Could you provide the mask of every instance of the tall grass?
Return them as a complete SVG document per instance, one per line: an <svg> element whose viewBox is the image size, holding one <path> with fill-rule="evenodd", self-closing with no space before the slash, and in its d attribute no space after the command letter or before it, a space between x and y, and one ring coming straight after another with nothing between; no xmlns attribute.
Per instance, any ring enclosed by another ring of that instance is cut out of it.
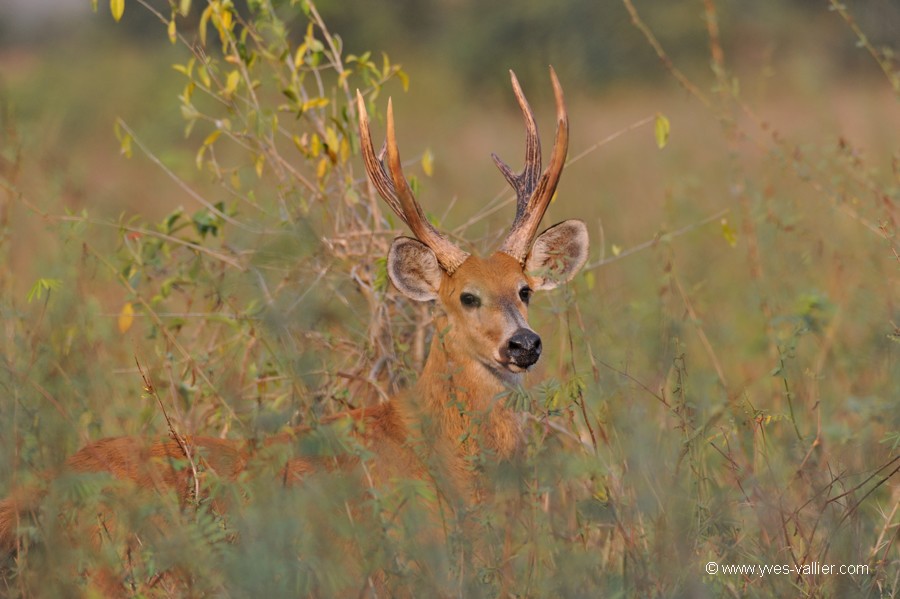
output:
<svg viewBox="0 0 900 599"><path fill-rule="evenodd" d="M342 431L316 425L326 415L384 400L409 386L421 368L430 335L428 310L399 298L386 281L383 257L399 229L365 179L357 149L352 91L363 90L373 115L406 86L406 74L385 56L348 56L310 2L275 10L265 2L239 14L218 1L202 6L203 40L177 12L156 13L178 46L179 105L194 151L167 156L126 118L112 122L123 154L171 182L188 206L149 220L139 213L114 220L88 211L66 212L52 193L32 184L39 164L12 110L3 113L3 358L0 428L2 489L45 486L49 497L21 524L19 556L5 564L3 583L9 596L52 596L97 590L89 572L109 571L134 595L361 595L382 590L415 596L897 596L900 585L900 372L896 364L896 213L900 184L896 114L878 112L886 131L883 145L820 126L806 129L746 97L723 49L714 1L703 2L712 69L710 80L691 80L657 39L632 1L623 1L636 30L682 92L662 95L645 114L602 125L591 104L563 81L583 130L573 132L572 160L554 208L589 220L595 248L586 271L567 288L536 300L531 319L548 347L530 387L504 398L520 408L529 436L521 459L498 463L487 456L474 463L493 493L470 513L440 512L442 535L432 535L434 488L413 480L373 489L362 472L322 471L300 486L283 486L274 467L283 452L317 453L327 461L366 453ZM201 434L258 441L300 423L314 432L294 443L260 452L245 478L231 483L197 473L204 488L189 506L166 494L148 496L102 475L42 478L87 440L118 434L159 436ZM431 218L485 250L507 221L493 215L511 202L506 191L485 202L436 203L444 192L430 152L404 154ZM23 260L18 225L48 230L53 245L36 260ZM896 90L896 66L885 52L863 45L887 76L872 89ZM652 145L653 111L666 113L674 129L662 152ZM483 150L514 156L520 126L510 118L504 139ZM481 142L497 123L477 120L458 135ZM782 573L726 573L729 565L778 566ZM802 569L812 564L855 567L853 575ZM860 35L846 7L833 5L851 35ZM398 109L399 133L413 138Z"/></svg>

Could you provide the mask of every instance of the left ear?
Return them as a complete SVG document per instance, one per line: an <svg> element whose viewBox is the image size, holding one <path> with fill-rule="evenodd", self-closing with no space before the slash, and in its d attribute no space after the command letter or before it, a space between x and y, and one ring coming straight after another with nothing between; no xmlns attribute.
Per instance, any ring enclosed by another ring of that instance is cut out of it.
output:
<svg viewBox="0 0 900 599"><path fill-rule="evenodd" d="M533 279L535 290L549 290L572 279L587 261L589 246L589 238L585 223L579 220L567 220L550 227L539 235L534 242L525 263L525 271Z"/></svg>

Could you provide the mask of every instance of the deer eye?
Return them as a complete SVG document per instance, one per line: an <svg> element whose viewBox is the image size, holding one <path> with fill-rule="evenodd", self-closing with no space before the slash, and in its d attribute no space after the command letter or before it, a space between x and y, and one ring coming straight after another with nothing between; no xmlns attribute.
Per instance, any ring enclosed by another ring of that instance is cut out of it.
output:
<svg viewBox="0 0 900 599"><path fill-rule="evenodd" d="M481 301L479 297L471 293L465 292L460 295L460 300L463 306L470 308L480 307Z"/></svg>
<svg viewBox="0 0 900 599"><path fill-rule="evenodd" d="M528 304L533 291L531 288L526 286L519 290L519 297L523 303Z"/></svg>

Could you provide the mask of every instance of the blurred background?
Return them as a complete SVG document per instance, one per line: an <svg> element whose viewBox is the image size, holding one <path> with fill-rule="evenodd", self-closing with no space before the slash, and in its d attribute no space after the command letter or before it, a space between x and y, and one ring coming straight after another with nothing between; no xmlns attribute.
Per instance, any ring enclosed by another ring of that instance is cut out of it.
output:
<svg viewBox="0 0 900 599"><path fill-rule="evenodd" d="M900 484L880 467L896 463L900 438L896 229L900 196L900 4L895 0L628 1L322 0L315 5L346 56L371 51L375 64L386 54L409 78L390 78L374 102L381 111L392 96L400 143L426 212L477 250L487 251L513 218L509 191L489 157L493 151L517 169L523 152L523 129L507 71L514 69L536 113L548 155L554 106L546 65L554 65L565 91L572 125L569 162L545 225L573 216L587 221L593 241L589 265L571 288L535 302L532 320L549 348L532 380L541 383L534 399L550 412L554 388L577 380L592 428L572 422L582 440L594 437L606 505L620 522L652 539L646 546L627 540L607 554L669 567L644 589L683 589L683 570L722 553L777 562L783 521L797 523L796 553L874 563L896 597L900 543L882 544L899 528ZM2 206L4 323L20 322L23 332L6 336L6 404L0 404L1 434L27 448L2 464L3 485L26 466L47 467L88 437L163 430L153 403L112 400L141 395L135 353L165 381L165 362L177 354L139 312L137 327L121 327L123 304L157 292L150 277L128 290L94 257L105 254L126 278L130 237L115 223L160 221L182 206L188 214L233 197L223 190L221 171L197 165L210 127L185 132L184 75L171 67L190 56L183 45L168 42L165 22L130 0L117 24L104 0L93 14L88 0L6 0L0 20L0 176L8 182ZM403 345L426 318L382 288L365 298L340 286L365 279L357 265L375 268L384 248L334 261L333 287L316 287L324 270L303 271L303 260L329 262L314 250L261 242L252 250L281 259L269 272L284 300L258 326L272 335L266 352L303 357L287 365L256 357L258 330L243 333L246 353L221 347L179 320L170 325L209 377L183 409L188 430L230 432L210 407L223 395L244 422L257 418L269 398L278 416L267 427L303 420L311 405L327 413L344 407L366 388L332 376L353 356L366 373L383 350L371 330L375 306L390 301L400 363L410 368ZM278 393L252 386L269 374L302 381L289 410ZM308 18L291 2L276 3L294 45L304 39ZM260 299L269 290L249 275L221 295ZM192 45L204 3L196 2L178 29ZM246 167L239 178L261 197L276 187ZM828 580L835 596L875 587L870 581ZM341 227L324 209L309 220L316 233ZM126 158L118 121L133 131L133 156ZM43 280L60 305L32 299ZM354 155L347 175L358 186L364 172ZM600 553L589 546L587 569L605 567ZM198 296L219 311L219 286ZM223 241L215 250L242 256L242 244ZM63 446L50 449L38 442L55 431ZM847 490L860 504L824 500ZM379 377L387 389L403 385L403 377ZM302 164L304 149L284 151ZM803 591L814 597L822 588L811 582ZM375 138L383 136L383 121L375 117ZM306 126L282 114L285 127ZM169 16L168 3L147 2Z"/></svg>
<svg viewBox="0 0 900 599"><path fill-rule="evenodd" d="M627 201L647 205L649 196L660 197L660 189L641 188L659 182L647 160L701 164L703 144L691 143L716 123L704 118L662 66L621 3L572 0L552 4L535 0L486 4L467 0L325 1L317 5L328 26L344 40L344 53L385 52L409 74L410 92L389 89L404 119L400 134L417 147L429 146L437 158L437 186L461 197L486 198L498 189L488 153L519 154L518 118L506 71L515 70L533 104L544 108L552 98L545 67L554 65L573 105L573 153L654 111L673 114L674 145L662 156L652 151L649 136L622 142L648 145L642 161L621 147L566 175L566 190L581 189L580 200L603 201L611 185L631 182ZM114 116L125 118L155 148L177 153L182 122L175 98L183 82L169 67L179 53L161 36L159 18L130 2L120 24L114 24L104 1L95 15L88 0L8 0L0 26L1 71L4 103L14 108L36 152L67 167L71 207L78 207L78 186L94 176L119 179L91 189L91 204L117 208L158 207L161 214L184 200L155 181L117 188L147 165L121 162L99 174L96 164L113 160L117 146L110 133ZM891 144L897 111L891 88L877 64L828 2L804 0L745 2L730 0L716 3L721 40L731 77L740 81L740 94L756 111L786 132L805 132L834 140L843 133L849 142ZM703 3L674 3L663 0L642 0L635 7L680 69L707 90L714 85ZM858 26L875 48L894 47L900 34L900 4L889 0L862 0L849 5ZM611 178L603 174L620 172L624 166L632 176ZM195 24L201 10L195 4L191 17ZM545 109L545 128L553 121Z"/></svg>
<svg viewBox="0 0 900 599"><path fill-rule="evenodd" d="M572 114L572 156L657 111L672 121L672 142L665 152L656 151L648 128L598 150L568 170L561 191L570 199L559 207L558 217L573 215L585 201L598 208L610 239L623 247L653 235L663 226L685 225L691 218L669 222L665 198L677 193L695 194L697 204L727 195L726 181L695 179L710 159L721 156L721 148L701 141L722 128L667 72L620 2L573 1L554 4L524 0L509 5L451 0L323 1L318 7L329 27L344 40L344 53L385 52L409 74L410 90L388 89L402 115L400 134L408 153L430 150L436 157L433 202L458 198L484 202L504 188L488 155L493 151L511 160L522 152L519 119L506 72L515 69L545 128L551 126L551 96L546 67L552 63L563 81ZM25 142L22 151L40 158L32 183L73 211L85 206L111 213L138 211L155 218L188 201L148 160L122 161L112 130L114 118L121 117L180 175L197 179L188 167L198 141L182 139L183 119L176 99L183 81L171 68L180 50L166 43L158 17L130 2L120 24L114 23L104 2L94 15L87 0L9 1L0 24L0 90L8 118L15 118ZM826 2L796 0L716 3L721 43L729 73L744 102L775 130L832 146L842 139L885 167L895 147L898 114L895 91L847 23ZM704 5L643 0L635 7L679 69L709 93L718 83L712 69ZM874 48L896 46L900 22L900 5L890 0L854 1L851 16ZM761 149L741 144L734 149L758 156ZM185 27L195 25L201 9L195 5ZM459 223L466 215L449 214L449 223Z"/></svg>

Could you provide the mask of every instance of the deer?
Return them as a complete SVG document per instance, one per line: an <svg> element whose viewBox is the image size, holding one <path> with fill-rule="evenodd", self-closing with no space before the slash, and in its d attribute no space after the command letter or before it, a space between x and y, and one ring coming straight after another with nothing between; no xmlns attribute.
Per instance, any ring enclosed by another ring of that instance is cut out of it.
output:
<svg viewBox="0 0 900 599"><path fill-rule="evenodd" d="M325 423L350 422L355 439L368 450L367 471L374 485L388 484L399 476L439 481L442 495L455 505L470 505L479 501L481 486L468 458L481 453L499 461L510 459L523 444L521 417L503 401L504 394L523 383L525 374L537 363L542 353L541 337L528 325L528 309L533 292L551 289L572 279L587 261L589 242L585 222L566 219L538 234L540 224L554 195L566 161L569 135L567 112L559 79L551 66L550 75L555 101L557 126L549 166L542 171L541 144L533 112L514 73L510 71L512 87L525 123L525 165L517 174L494 153L492 159L517 196L512 226L498 250L484 258L463 250L428 221L403 172L397 141L391 99L387 103L385 144L375 153L365 101L359 90L356 96L362 157L369 180L386 203L409 228L413 235L396 237L387 255L387 273L394 287L409 300L434 303L434 333L428 356L416 383L390 400L330 416ZM174 468L173 463L187 460L224 479L234 479L248 468L259 446L245 441L173 434L171 439L151 440L130 436L105 438L88 444L66 460L63 470L74 473L106 472L148 490L175 490L184 502L197 490L191 468ZM40 500L41 491L19 490L0 503L0 552L14 553L18 545L17 526L20 518ZM279 472L287 480L300 480L321 466L321 460L308 456L288 457ZM307 429L295 429L266 440L265 445L288 443Z"/></svg>

